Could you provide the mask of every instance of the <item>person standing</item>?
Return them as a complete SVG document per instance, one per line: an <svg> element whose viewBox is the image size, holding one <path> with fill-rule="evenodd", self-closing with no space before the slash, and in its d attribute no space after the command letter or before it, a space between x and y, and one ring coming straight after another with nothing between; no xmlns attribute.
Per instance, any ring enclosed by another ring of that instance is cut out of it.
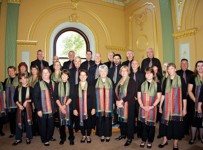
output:
<svg viewBox="0 0 203 150"><path fill-rule="evenodd" d="M88 50L87 49L86 56L86 61L84 61L81 65L81 69L85 69L85 70L89 71L89 69L93 64L94 66L94 61L92 59L92 51Z"/></svg>
<svg viewBox="0 0 203 150"><path fill-rule="evenodd" d="M132 50L128 50L126 53L127 61L123 62L122 65L122 66L125 65L129 67L130 71L132 71L132 67L131 64L134 58L134 52Z"/></svg>
<svg viewBox="0 0 203 150"><path fill-rule="evenodd" d="M109 52L108 55L108 61L104 63L108 68L109 69L113 67L114 65L114 57L115 53L113 52Z"/></svg>
<svg viewBox="0 0 203 150"><path fill-rule="evenodd" d="M69 60L65 62L64 63L62 68L65 69L69 70L75 67L74 64L75 52L71 50L71 51L68 52L68 58Z"/></svg>

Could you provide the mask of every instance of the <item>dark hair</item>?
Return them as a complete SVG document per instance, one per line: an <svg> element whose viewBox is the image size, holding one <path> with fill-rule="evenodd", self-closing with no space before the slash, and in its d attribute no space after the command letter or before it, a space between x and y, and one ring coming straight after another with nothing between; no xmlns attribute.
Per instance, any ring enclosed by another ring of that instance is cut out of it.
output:
<svg viewBox="0 0 203 150"><path fill-rule="evenodd" d="M167 68L172 67L174 67L176 70L176 65L173 63L168 63L168 64Z"/></svg>
<svg viewBox="0 0 203 150"><path fill-rule="evenodd" d="M154 71L152 67L148 67L145 69L145 73L148 72L152 73L154 77Z"/></svg>
<svg viewBox="0 0 203 150"><path fill-rule="evenodd" d="M83 69L80 69L79 72L79 76L81 72L85 72L88 77L88 74L87 70Z"/></svg>
<svg viewBox="0 0 203 150"><path fill-rule="evenodd" d="M16 71L16 67L12 66L10 66L7 68L7 72L9 69L14 69L12 70Z"/></svg>
<svg viewBox="0 0 203 150"><path fill-rule="evenodd" d="M42 74L43 70L47 69L49 72L51 76L52 72L50 68L48 67L44 67L41 71Z"/></svg>
<svg viewBox="0 0 203 150"><path fill-rule="evenodd" d="M62 74L66 74L69 78L70 77L70 73L67 69L63 69L61 72L61 76Z"/></svg>
<svg viewBox="0 0 203 150"><path fill-rule="evenodd" d="M188 63L188 59L184 58L180 60L182 61L180 62L184 61L187 61Z"/></svg>
<svg viewBox="0 0 203 150"><path fill-rule="evenodd" d="M39 52L44 52L40 49L36 52L38 53Z"/></svg>
<svg viewBox="0 0 203 150"><path fill-rule="evenodd" d="M20 74L20 69L23 65L26 69L26 71L28 71L28 67L26 63L24 62L20 62L18 66L18 71Z"/></svg>
<svg viewBox="0 0 203 150"><path fill-rule="evenodd" d="M203 63L203 60L200 60L196 62L194 71L194 75L197 76L198 74L197 67L198 63Z"/></svg>
<svg viewBox="0 0 203 150"><path fill-rule="evenodd" d="M120 54L115 54L114 53L113 58L117 56L121 59L122 59Z"/></svg>
<svg viewBox="0 0 203 150"><path fill-rule="evenodd" d="M87 50L86 53L86 55L89 51L92 55L92 51L91 50Z"/></svg>
<svg viewBox="0 0 203 150"><path fill-rule="evenodd" d="M38 66L36 65L32 65L30 68L30 75L32 75L31 69L32 70L34 68L38 71L37 76L39 77L40 76L40 72Z"/></svg>

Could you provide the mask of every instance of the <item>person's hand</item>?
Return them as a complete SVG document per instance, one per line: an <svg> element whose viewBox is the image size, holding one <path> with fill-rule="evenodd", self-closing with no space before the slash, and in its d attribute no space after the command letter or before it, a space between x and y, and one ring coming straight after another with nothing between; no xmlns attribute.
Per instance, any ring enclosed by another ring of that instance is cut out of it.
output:
<svg viewBox="0 0 203 150"><path fill-rule="evenodd" d="M19 109L22 110L24 110L24 107L21 105L19 105Z"/></svg>
<svg viewBox="0 0 203 150"><path fill-rule="evenodd" d="M42 111L38 111L37 113L40 118L42 117Z"/></svg>
<svg viewBox="0 0 203 150"><path fill-rule="evenodd" d="M66 101L66 105L69 105L72 101L73 100L69 98L67 102Z"/></svg>
<svg viewBox="0 0 203 150"><path fill-rule="evenodd" d="M159 107L159 113L163 113L162 107Z"/></svg>
<svg viewBox="0 0 203 150"><path fill-rule="evenodd" d="M73 113L75 116L78 116L78 111L76 110L74 110Z"/></svg>
<svg viewBox="0 0 203 150"><path fill-rule="evenodd" d="M64 114L66 114L66 109L65 105L62 105L60 108L61 112Z"/></svg>
<svg viewBox="0 0 203 150"><path fill-rule="evenodd" d="M94 115L96 112L96 110L94 109L91 110L91 115Z"/></svg>
<svg viewBox="0 0 203 150"><path fill-rule="evenodd" d="M24 108L25 106L26 108L27 102L26 100L23 104Z"/></svg>
<svg viewBox="0 0 203 150"><path fill-rule="evenodd" d="M183 109L183 115L184 117L187 113L186 109Z"/></svg>

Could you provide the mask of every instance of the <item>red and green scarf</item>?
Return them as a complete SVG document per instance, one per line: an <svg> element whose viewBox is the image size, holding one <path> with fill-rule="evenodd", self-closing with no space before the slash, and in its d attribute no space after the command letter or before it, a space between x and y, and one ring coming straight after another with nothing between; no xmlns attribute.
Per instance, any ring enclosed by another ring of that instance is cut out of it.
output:
<svg viewBox="0 0 203 150"><path fill-rule="evenodd" d="M143 84L142 82L141 89L142 100L143 106L153 106L153 104L154 104L156 100L157 90L157 83L154 81L151 82L149 88L148 87L148 83L146 80ZM157 108L155 107L149 111L147 112L143 109L140 106L139 111L139 120L147 125L151 126L155 126L156 122L157 110Z"/></svg>
<svg viewBox="0 0 203 150"><path fill-rule="evenodd" d="M46 85L44 81L43 80L39 82L41 91L41 98L42 110L43 114L52 114L52 104L49 90ZM54 81L49 81L52 82L52 89L54 92L54 85L55 85Z"/></svg>
<svg viewBox="0 0 203 150"><path fill-rule="evenodd" d="M29 86L33 88L34 88L35 84L40 80L37 78L34 80L32 76L28 78L30 79L29 80L28 83L29 81Z"/></svg>
<svg viewBox="0 0 203 150"><path fill-rule="evenodd" d="M30 102L28 102L26 106L26 109L27 121L29 125L32 125L32 108ZM17 123L18 127L22 129L22 111L24 111L18 108L17 109ZM18 102L22 105L23 105L22 102L22 88L21 85L18 89ZM29 100L30 98L30 87L27 87L26 90L26 95L25 100Z"/></svg>
<svg viewBox="0 0 203 150"><path fill-rule="evenodd" d="M14 108L18 108L17 107L13 99L14 97L15 89L18 85L19 84L17 75L13 80L12 84L11 82L11 78L9 78L11 77L7 78L6 83L6 108L10 110L10 109Z"/></svg>
<svg viewBox="0 0 203 150"><path fill-rule="evenodd" d="M127 93L127 88L129 83L129 79L130 79L128 76L124 83L125 84L121 85L122 80L121 78L117 85L115 90L118 101L119 100L124 99L122 98L126 97ZM118 108L118 111L119 121L123 122L127 122L128 118L128 101L127 101L125 102L124 102L123 106L125 107L121 108Z"/></svg>
<svg viewBox="0 0 203 150"><path fill-rule="evenodd" d="M105 82L102 81L101 77L99 77L95 86L96 92L96 100L97 112L96 114L99 118L99 116L112 117L112 113L113 97L113 87L112 82L107 76Z"/></svg>
<svg viewBox="0 0 203 150"><path fill-rule="evenodd" d="M54 82L59 83L61 80L61 73L60 71L58 75L57 76L55 72L53 72L51 76L51 80L56 81Z"/></svg>
<svg viewBox="0 0 203 150"><path fill-rule="evenodd" d="M83 126L84 124L83 120L87 119L88 118L88 114L86 113L88 113L87 108L87 92L88 84L89 83L85 82L85 85L83 89L82 88L80 83L79 82L78 90L79 100L78 98L79 108L80 124L80 126Z"/></svg>
<svg viewBox="0 0 203 150"><path fill-rule="evenodd" d="M198 101L200 93L200 88L201 90L202 83L198 74L195 78L195 101L196 99L195 104L195 110L197 113L198 105Z"/></svg>
<svg viewBox="0 0 203 150"><path fill-rule="evenodd" d="M3 86L1 82L0 83L0 117L5 114L5 106L4 93Z"/></svg>
<svg viewBox="0 0 203 150"><path fill-rule="evenodd" d="M162 123L168 125L168 123L170 120L175 121L183 121L182 108L182 87L181 80L180 76L176 75L171 84L171 79L169 75L167 79L166 80L165 99L163 108Z"/></svg>
<svg viewBox="0 0 203 150"><path fill-rule="evenodd" d="M64 88L64 84L63 82L59 82L58 87L58 94L61 105L65 105L68 99L69 99L70 91L70 85L68 81L65 84L65 90ZM70 106L68 106L70 105L66 106L66 114L63 114L59 109L60 120L60 124L63 125L70 125Z"/></svg>

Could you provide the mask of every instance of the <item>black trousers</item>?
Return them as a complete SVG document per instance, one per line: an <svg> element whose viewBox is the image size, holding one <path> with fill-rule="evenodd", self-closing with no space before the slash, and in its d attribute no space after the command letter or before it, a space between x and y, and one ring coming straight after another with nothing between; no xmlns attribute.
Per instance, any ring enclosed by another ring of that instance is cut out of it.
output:
<svg viewBox="0 0 203 150"><path fill-rule="evenodd" d="M0 133L3 133L3 129L4 119L3 117L0 117Z"/></svg>
<svg viewBox="0 0 203 150"><path fill-rule="evenodd" d="M135 119L134 121L135 116L134 118L135 112L135 106L136 105L132 104L127 105L129 106L128 111L128 117L127 122L120 122L120 132L122 136L125 136L129 139L133 139L134 137L134 129Z"/></svg>
<svg viewBox="0 0 203 150"><path fill-rule="evenodd" d="M7 112L8 116L9 123L10 125L10 133L15 135L16 129L16 109L12 109Z"/></svg>
<svg viewBox="0 0 203 150"><path fill-rule="evenodd" d="M112 117L108 117L100 116L102 117L98 117L96 123L96 127L97 135L101 137L101 136L108 137L112 136Z"/></svg>
<svg viewBox="0 0 203 150"><path fill-rule="evenodd" d="M32 114L33 125L32 126L32 131L33 137L35 135L39 135L40 134L39 127L39 119L37 113L37 112L35 109Z"/></svg>
<svg viewBox="0 0 203 150"><path fill-rule="evenodd" d="M141 125L143 126L142 141L146 142L148 140L149 143L152 143L154 141L155 131L155 126L149 126L144 123Z"/></svg>
<svg viewBox="0 0 203 150"><path fill-rule="evenodd" d="M88 117L88 119L83 120L83 126L80 126L81 132L83 137L84 136L90 136L91 134L91 128L92 130L91 123L91 117Z"/></svg>
<svg viewBox="0 0 203 150"><path fill-rule="evenodd" d="M51 115L47 114L43 114L43 115L40 119L39 117L40 125L40 132L41 140L43 143L48 142L49 142L49 141L52 137L54 129L54 117Z"/></svg>
<svg viewBox="0 0 203 150"><path fill-rule="evenodd" d="M59 125L60 137L61 141L66 141L66 126L64 125L60 126ZM69 135L68 139L71 141L72 140L74 140L73 126L71 123L69 126L68 124Z"/></svg>

